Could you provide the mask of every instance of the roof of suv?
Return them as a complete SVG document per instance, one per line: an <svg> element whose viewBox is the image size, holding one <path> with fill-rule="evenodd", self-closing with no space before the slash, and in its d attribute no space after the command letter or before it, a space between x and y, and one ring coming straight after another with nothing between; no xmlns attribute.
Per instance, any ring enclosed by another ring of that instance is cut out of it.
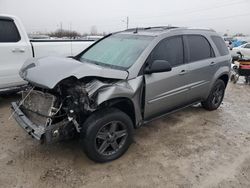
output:
<svg viewBox="0 0 250 188"><path fill-rule="evenodd" d="M206 28L195 28L181 27L163 26L157 26L159 27L154 27L136 28L132 28L119 32L120 33L129 34L133 33L135 34L146 35L153 36L157 36L164 33L175 30L197 30L212 32L216 32L214 30Z"/></svg>

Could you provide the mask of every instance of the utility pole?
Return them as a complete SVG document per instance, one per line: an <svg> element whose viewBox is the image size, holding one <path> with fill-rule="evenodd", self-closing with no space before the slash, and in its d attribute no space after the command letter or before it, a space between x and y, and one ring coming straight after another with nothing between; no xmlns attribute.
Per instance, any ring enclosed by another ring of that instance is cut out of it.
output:
<svg viewBox="0 0 250 188"><path fill-rule="evenodd" d="M70 35L71 40L73 38L72 31L72 22L70 22L69 25L69 29L70 33L69 31Z"/></svg>
<svg viewBox="0 0 250 188"><path fill-rule="evenodd" d="M62 35L62 22L60 22L60 32L59 36L61 39Z"/></svg>
<svg viewBox="0 0 250 188"><path fill-rule="evenodd" d="M129 24L129 17L127 15L126 24L128 30Z"/></svg>
<svg viewBox="0 0 250 188"><path fill-rule="evenodd" d="M69 30L72 31L72 22L70 22L69 25Z"/></svg>
<svg viewBox="0 0 250 188"><path fill-rule="evenodd" d="M129 27L129 17L127 15L126 20L120 20L124 23L126 23L126 29L130 28Z"/></svg>

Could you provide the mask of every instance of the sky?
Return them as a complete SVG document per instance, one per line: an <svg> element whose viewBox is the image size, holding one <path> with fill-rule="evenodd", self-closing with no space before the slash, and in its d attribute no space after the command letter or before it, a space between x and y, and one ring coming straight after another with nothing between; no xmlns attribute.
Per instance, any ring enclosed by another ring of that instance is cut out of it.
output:
<svg viewBox="0 0 250 188"><path fill-rule="evenodd" d="M198 27L211 28L220 33L225 33L232 34L239 33L250 34L250 0L0 0L0 14L9 14L17 16L21 19L25 27L28 32L50 32L60 28L61 24L64 29L71 29L81 33L89 32L94 25L99 33L105 32L107 33L126 29L126 18L129 17L129 28L167 25L176 26Z"/></svg>

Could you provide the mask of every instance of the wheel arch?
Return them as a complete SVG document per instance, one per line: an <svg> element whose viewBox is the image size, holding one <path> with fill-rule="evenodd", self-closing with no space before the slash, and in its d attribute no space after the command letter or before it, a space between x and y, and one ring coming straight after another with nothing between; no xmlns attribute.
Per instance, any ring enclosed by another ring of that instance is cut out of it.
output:
<svg viewBox="0 0 250 188"><path fill-rule="evenodd" d="M227 86L229 79L229 70L230 72L229 68L225 67L222 68L224 69L220 69L216 72L214 77L213 78L213 79L210 84L209 87L208 91L205 97L204 96L204 100L208 97L213 87L213 86L218 79L221 79L225 84L225 86Z"/></svg>
<svg viewBox="0 0 250 188"><path fill-rule="evenodd" d="M229 79L229 75L225 73L225 74L220 75L217 80L220 79L224 82L225 86L227 86Z"/></svg>
<svg viewBox="0 0 250 188"><path fill-rule="evenodd" d="M118 98L113 98L108 100L101 103L98 108L100 109L105 108L113 107L118 109L127 114L131 119L133 123L135 129L137 122L136 117L135 108L134 104L132 100L126 97L116 97Z"/></svg>

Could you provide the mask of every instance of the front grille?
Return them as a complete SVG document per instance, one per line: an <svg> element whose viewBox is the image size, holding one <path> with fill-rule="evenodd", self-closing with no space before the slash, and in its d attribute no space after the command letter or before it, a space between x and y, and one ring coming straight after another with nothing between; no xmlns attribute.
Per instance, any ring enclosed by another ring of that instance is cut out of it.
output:
<svg viewBox="0 0 250 188"><path fill-rule="evenodd" d="M26 91L22 92L22 98L25 99L21 107L23 110L26 116L34 123L38 125L47 126L50 121L50 117L52 116L52 112L54 108L55 100L56 102L56 97L53 95L48 93L44 93L40 91L34 90L30 91Z"/></svg>

